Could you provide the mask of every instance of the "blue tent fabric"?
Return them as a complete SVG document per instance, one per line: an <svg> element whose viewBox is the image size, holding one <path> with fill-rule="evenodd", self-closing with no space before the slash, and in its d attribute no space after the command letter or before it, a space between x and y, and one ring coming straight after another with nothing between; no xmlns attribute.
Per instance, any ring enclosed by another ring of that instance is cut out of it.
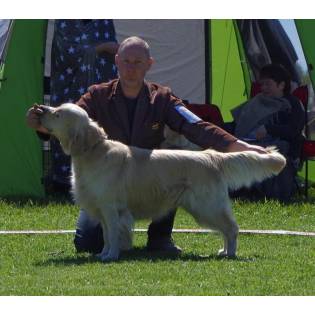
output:
<svg viewBox="0 0 315 315"><path fill-rule="evenodd" d="M66 102L76 102L87 90L90 85L102 82L106 82L117 77L117 70L114 64L112 55L106 54L97 55L95 51L95 47L100 44L106 42L117 42L113 21L111 20L70 20L56 20L54 27L54 36L52 44L50 92L51 96L50 100L51 106L57 106ZM69 182L70 168L70 158L64 154L57 140L51 140L52 158L52 181L60 185L68 186Z"/></svg>

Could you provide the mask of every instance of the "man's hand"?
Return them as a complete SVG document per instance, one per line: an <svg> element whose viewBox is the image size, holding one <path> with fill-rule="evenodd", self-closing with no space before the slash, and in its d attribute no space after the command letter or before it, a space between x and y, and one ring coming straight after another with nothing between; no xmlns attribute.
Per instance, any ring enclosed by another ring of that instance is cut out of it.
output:
<svg viewBox="0 0 315 315"><path fill-rule="evenodd" d="M49 134L48 130L44 127L41 125L39 117L43 112L39 105L38 104L34 104L27 112L26 117L26 122L27 126L40 132L47 134Z"/></svg>
<svg viewBox="0 0 315 315"><path fill-rule="evenodd" d="M115 42L104 42L106 43L102 43L96 46L95 49L96 53L99 55L103 53L107 53L115 55L117 53L119 46L119 44Z"/></svg>
<svg viewBox="0 0 315 315"><path fill-rule="evenodd" d="M264 148L260 146L254 145L249 144L240 140L237 140L229 145L227 151L230 152L234 152L249 151L253 151L264 154L268 151Z"/></svg>

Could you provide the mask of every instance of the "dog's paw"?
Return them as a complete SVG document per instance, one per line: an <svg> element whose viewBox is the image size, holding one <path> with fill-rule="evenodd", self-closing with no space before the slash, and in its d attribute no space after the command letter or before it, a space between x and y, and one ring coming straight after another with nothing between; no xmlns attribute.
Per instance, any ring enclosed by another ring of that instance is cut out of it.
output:
<svg viewBox="0 0 315 315"><path fill-rule="evenodd" d="M106 262L110 262L118 260L119 255L117 254L106 253L104 254L101 253L95 256L103 262L106 263Z"/></svg>
<svg viewBox="0 0 315 315"><path fill-rule="evenodd" d="M217 254L219 257L227 257L227 251L223 248L224 249L220 249Z"/></svg>

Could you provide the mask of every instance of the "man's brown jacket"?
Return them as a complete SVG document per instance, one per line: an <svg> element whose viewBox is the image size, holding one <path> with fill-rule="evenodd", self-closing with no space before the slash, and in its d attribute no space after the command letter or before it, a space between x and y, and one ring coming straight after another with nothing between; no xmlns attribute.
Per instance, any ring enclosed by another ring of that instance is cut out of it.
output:
<svg viewBox="0 0 315 315"><path fill-rule="evenodd" d="M181 100L174 96L169 88L145 81L137 100L137 103L132 130L129 125L128 115L126 104L120 84L118 79L109 82L91 86L86 94L83 95L77 103L80 107L84 108L92 119L98 122L104 129L110 139L119 141L125 144L149 149L158 148L164 139L163 132L165 124L174 130L182 134L190 141L204 148L211 147L219 151L226 151L227 146L232 142L236 141L236 138L215 125L203 121L196 118L183 115L183 105Z"/></svg>

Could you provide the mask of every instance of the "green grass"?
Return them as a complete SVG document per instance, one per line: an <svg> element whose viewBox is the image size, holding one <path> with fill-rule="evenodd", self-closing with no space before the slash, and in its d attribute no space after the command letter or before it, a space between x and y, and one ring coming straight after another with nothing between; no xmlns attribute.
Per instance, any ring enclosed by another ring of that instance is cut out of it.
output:
<svg viewBox="0 0 315 315"><path fill-rule="evenodd" d="M135 233L135 247L132 251L123 253L120 260L114 263L103 264L88 254L76 254L72 243L73 235L0 235L0 295L315 295L315 238L292 236L240 235L239 240L238 258L234 260L218 259L215 254L222 245L221 236L213 234L174 234L175 242L185 250L180 257L163 256L156 254L149 254L145 251L146 233ZM235 201L234 212L241 229L279 229L305 231L315 231L315 203L296 203L289 205L282 205L276 202L262 202L254 203ZM64 203L51 202L45 203L0 201L0 230L51 229L74 229L78 211L77 207ZM193 219L182 211L178 211L174 228L198 228ZM147 221L138 222L136 227L147 227Z"/></svg>

